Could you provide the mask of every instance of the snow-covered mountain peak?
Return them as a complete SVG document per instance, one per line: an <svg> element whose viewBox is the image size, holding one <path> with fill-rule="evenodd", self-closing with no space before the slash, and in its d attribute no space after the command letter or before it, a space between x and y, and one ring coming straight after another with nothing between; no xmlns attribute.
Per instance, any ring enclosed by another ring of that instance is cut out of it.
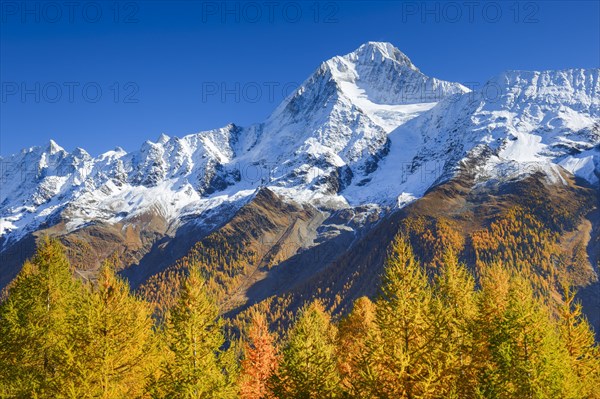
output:
<svg viewBox="0 0 600 399"><path fill-rule="evenodd" d="M84 149L80 147L76 147L74 151L73 149L72 155L78 158L88 158L92 156Z"/></svg>
<svg viewBox="0 0 600 399"><path fill-rule="evenodd" d="M318 184L313 177L316 173L327 176L338 168L346 167L348 176L352 175L359 182L365 180L381 157L388 151L388 133L433 107L440 99L469 91L459 83L448 82L427 76L420 72L404 54L389 43L368 42L349 54L334 57L322 63L310 77L273 112L266 122L248 130L249 136L257 138L251 152L245 155L248 163L261 162L280 165L288 172L274 173L283 176L280 182L298 181L297 177L304 177L303 183ZM310 165L320 165L316 171ZM321 185L331 190L331 184ZM344 184L334 183L334 188Z"/></svg>
<svg viewBox="0 0 600 399"><path fill-rule="evenodd" d="M415 156L419 159L438 160L444 166L441 175L448 178L462 165L468 165L469 172L479 180L518 178L542 171L551 181L561 181L561 167L593 184L597 184L600 173L599 147L600 143L600 88L599 83L600 69L571 69L558 71L508 71L497 75L476 91L443 100L433 108L399 130L416 130L424 144ZM390 135L394 139L397 133Z"/></svg>
<svg viewBox="0 0 600 399"><path fill-rule="evenodd" d="M357 97L362 97L372 103L382 105L399 105L437 102L450 95L467 92L467 88L457 83L448 82L427 76L418 69L405 54L389 43L375 42L368 42L349 54L332 58L324 63L325 67L330 73L332 78L345 96L353 100Z"/></svg>
<svg viewBox="0 0 600 399"><path fill-rule="evenodd" d="M66 151L53 140L51 138L45 148L45 152L46 152L51 155L53 155L59 152L64 152Z"/></svg>
<svg viewBox="0 0 600 399"><path fill-rule="evenodd" d="M358 64L371 64L379 62L380 63L386 60L390 60L395 62L402 66L406 67L413 70L418 71L418 69L404 53L390 43L388 42L372 42L370 41L360 46L359 48L343 57Z"/></svg>
<svg viewBox="0 0 600 399"><path fill-rule="evenodd" d="M166 144L170 139L170 137L164 133L161 133L161 134L158 138L156 142L157 143L162 144Z"/></svg>
<svg viewBox="0 0 600 399"><path fill-rule="evenodd" d="M127 153L122 147L118 146L114 148L114 149L101 154L98 156L98 160L101 160L115 158L119 158L125 156Z"/></svg>
<svg viewBox="0 0 600 399"><path fill-rule="evenodd" d="M500 94L504 103L525 103L535 101L535 105L550 105L554 104L571 105L576 105L592 112L597 111L600 106L600 69L568 69L564 70L532 71L511 70L500 74L489 81L486 86L494 85L507 89Z"/></svg>
<svg viewBox="0 0 600 399"><path fill-rule="evenodd" d="M0 200L0 245L16 240L47 222L63 219L70 230L94 221L129 223L136 215L157 211L174 229L185 220L202 220L206 211L227 203L240 203L262 185L297 201L338 206L373 204L402 206L421 196L433 185L451 177L466 163L481 181L527 172L539 167L552 173L563 168L591 182L597 182L600 175L600 92L598 69L531 72L511 71L500 74L472 93L462 85L426 76L399 50L388 43L368 42L349 54L334 57L326 61L262 123L242 128L234 124L177 138L161 134L156 141L145 141L137 151L127 152L118 147L95 158L80 148L68 153L52 140L46 147L34 147L2 160Z"/></svg>
<svg viewBox="0 0 600 399"><path fill-rule="evenodd" d="M347 55L334 57L321 64L312 75L273 112L260 130L271 141L280 136L285 145L301 146L309 140L333 149L335 153L348 153L347 159L355 158L357 153L363 153L368 146L360 143L363 130L368 130L368 140L377 142L377 148L384 143L386 134L401 124L430 108L438 101L450 95L467 92L466 88L460 84L429 77L420 72L402 52L388 43L368 42ZM352 144L355 148L348 148L348 144Z"/></svg>

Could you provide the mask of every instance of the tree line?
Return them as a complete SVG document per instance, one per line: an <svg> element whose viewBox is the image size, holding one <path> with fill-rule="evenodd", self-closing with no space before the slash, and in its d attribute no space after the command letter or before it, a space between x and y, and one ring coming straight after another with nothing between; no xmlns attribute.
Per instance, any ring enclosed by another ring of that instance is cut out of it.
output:
<svg viewBox="0 0 600 399"><path fill-rule="evenodd" d="M600 398L600 353L591 330L569 285L564 285L562 299L539 296L528 279L520 275L512 265L491 262L479 271L477 280L449 249L435 274L431 276L415 257L409 243L399 236L390 247L378 296L372 300L366 297L356 300L350 313L335 320L319 301L310 302L300 309L282 338L271 332L268 315L255 309L249 312L249 322L236 337L227 331L215 300L207 293L200 266L190 266L174 304L158 319L151 305L132 293L127 283L117 275L110 261L103 266L94 282L77 279L59 241L45 240L8 288L0 307L0 398L213 398L272 399L371 398L409 399L442 398L538 399L549 398Z"/></svg>

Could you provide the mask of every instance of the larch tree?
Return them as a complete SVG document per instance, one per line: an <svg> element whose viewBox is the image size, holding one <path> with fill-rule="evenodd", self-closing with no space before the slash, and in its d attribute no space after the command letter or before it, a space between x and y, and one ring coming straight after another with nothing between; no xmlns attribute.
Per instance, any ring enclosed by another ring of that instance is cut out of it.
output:
<svg viewBox="0 0 600 399"><path fill-rule="evenodd" d="M298 318L291 329L287 342L283 350L283 358L278 372L273 377L270 384L272 390L278 399L318 399L337 398L340 393L340 379L336 362L336 330L322 304L318 302L313 302L301 309Z"/></svg>
<svg viewBox="0 0 600 399"><path fill-rule="evenodd" d="M370 335L373 333L375 321L375 306L371 300L367 297L361 297L354 302L352 311L340 321L338 327L337 350L338 367L340 374L342 388L351 396L358 396L361 391L361 371L369 366L370 359L368 353L367 343Z"/></svg>
<svg viewBox="0 0 600 399"><path fill-rule="evenodd" d="M567 283L563 283L563 303L559 310L559 318L560 336L569 356L569 365L576 375L578 381L577 390L579 397L584 398L600 398L600 393L597 389L600 384L600 350L594 339L594 334L586 318L582 313L582 307L580 303L576 302L575 295L575 290Z"/></svg>
<svg viewBox="0 0 600 399"><path fill-rule="evenodd" d="M277 372L280 360L278 355L274 336L270 333L267 321L265 315L256 310L251 313L250 325L247 335L247 340L244 344L244 358L241 363L241 369L239 381L240 389L240 397L243 399L261 399L274 397L268 386L269 379Z"/></svg>
<svg viewBox="0 0 600 399"><path fill-rule="evenodd" d="M75 341L77 348L77 375L70 385L71 396L79 398L98 398L139 397L144 393L146 380L158 367L157 345L154 334L151 308L147 303L131 294L128 284L115 274L114 265L106 261L100 271L95 285L89 284L88 293L79 310L78 334Z"/></svg>
<svg viewBox="0 0 600 399"><path fill-rule="evenodd" d="M482 397L489 398L524 399L577 398L573 370L566 365L568 361L566 351L561 343L557 327L546 305L535 297L530 282L522 277L500 270L500 266L496 265L491 268L492 273L483 278L479 321L479 345L484 358L480 359L478 394Z"/></svg>
<svg viewBox="0 0 600 399"><path fill-rule="evenodd" d="M82 293L82 286L72 277L72 270L61 244L54 239L44 239L33 258L25 263L21 271L10 286L6 300L0 306L0 396L23 398L31 397L46 398L61 397L64 393L64 385L69 379L74 360L73 345L73 328L77 303Z"/></svg>
<svg viewBox="0 0 600 399"><path fill-rule="evenodd" d="M158 388L154 391L156 397L167 398L198 399L211 398L233 398L236 394L235 380L237 371L230 351L223 350L225 340L221 327L217 305L209 298L204 290L204 281L197 266L192 265L189 269L189 274L183 283L178 300L174 306L167 314L164 334L170 352L162 366L162 376L158 382Z"/></svg>
<svg viewBox="0 0 600 399"><path fill-rule="evenodd" d="M473 330L477 314L477 306L474 279L465 266L459 263L456 255L450 250L444 254L439 273L436 277L434 305L437 309L433 312L437 315L434 320L441 345L436 357L436 361L442 369L440 376L440 386L437 391L439 397L452 398L466 398L474 396L476 383L476 370L473 363L476 352Z"/></svg>
<svg viewBox="0 0 600 399"><path fill-rule="evenodd" d="M436 360L439 343L432 308L434 297L425 272L416 260L410 247L405 240L399 237L392 243L386 263L379 297L376 302L376 317L377 333L368 341L373 363L366 376L367 381L364 385L369 387L368 397L409 399L433 397L440 387L440 364Z"/></svg>

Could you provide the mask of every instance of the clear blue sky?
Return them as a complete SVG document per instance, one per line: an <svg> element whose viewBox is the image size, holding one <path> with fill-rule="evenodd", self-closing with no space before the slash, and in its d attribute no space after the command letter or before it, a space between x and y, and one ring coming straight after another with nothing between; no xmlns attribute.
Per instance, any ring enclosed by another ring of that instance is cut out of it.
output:
<svg viewBox="0 0 600 399"><path fill-rule="evenodd" d="M473 2L437 2L407 1L366 2L352 1L299 2L275 0L270 2L176 1L134 1L28 2L0 0L0 154L5 156L25 147L46 144L51 137L68 150L82 146L94 156L118 145L128 150L136 150L145 139L156 139L161 132L178 136L222 126L230 122L242 125L263 121L291 87L300 83L325 59L350 52L365 41L389 41L402 50L426 74L451 81L484 83L490 77L508 69L558 69L574 67L600 68L600 9L598 1Z"/></svg>

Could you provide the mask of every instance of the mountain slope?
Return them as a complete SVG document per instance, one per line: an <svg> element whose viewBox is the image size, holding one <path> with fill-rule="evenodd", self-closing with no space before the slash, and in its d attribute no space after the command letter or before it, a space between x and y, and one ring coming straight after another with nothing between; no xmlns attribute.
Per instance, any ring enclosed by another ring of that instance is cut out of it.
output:
<svg viewBox="0 0 600 399"><path fill-rule="evenodd" d="M344 57L335 57L325 63L263 123L245 128L233 125L180 138L163 135L155 142L148 141L137 151L128 153L118 148L94 158L80 148L69 154L52 141L46 148L32 148L3 160L2 181L7 182L0 195L0 230L2 248L44 225L64 220L67 231L73 231L89 222L126 223L129 218L151 211L159 213L171 224L171 231L177 230L180 220L200 215L208 209L249 196L259 185L272 185L295 197L314 200L325 194L334 194L354 178L370 174L387 151L387 132L399 124L432 107L439 98L467 91L461 84L445 82L422 75L406 56L389 44L370 42ZM421 87L435 91L434 97L421 98ZM333 198L338 203L345 204L345 200ZM395 91L389 95L390 82Z"/></svg>
<svg viewBox="0 0 600 399"><path fill-rule="evenodd" d="M264 123L244 128L233 125L180 138L162 135L156 142L146 141L138 151L130 153L117 149L93 158L80 148L69 154L52 141L45 149L33 148L3 160L0 225L3 247L43 225L64 220L68 232L92 222L122 223L139 214L156 211L170 223L170 232L176 231L182 219L196 218L208 209L249 196L258 186L271 186L276 192L298 200L338 208L368 203L401 206L421 196L431 186L449 178L465 165L484 179L524 175L540 169L557 179L559 166L595 184L598 180L598 145L600 141L599 70L575 70L536 72L509 71L491 80L480 91L470 92L459 84L442 81L423 75L405 55L388 43L369 42L346 56L333 58L323 63L303 85L280 105Z"/></svg>
<svg viewBox="0 0 600 399"><path fill-rule="evenodd" d="M460 171L467 170L481 181L492 179L501 180L526 176L541 170L551 180L560 179L560 170L564 169L584 179L591 184L598 184L600 173L600 70L574 70L530 72L507 72L491 80L480 90L444 99L433 108L392 131L388 136L392 144L388 155L365 188L344 194L358 203L367 200L366 193L373 197L398 196L399 206L423 195L429 187L447 180Z"/></svg>
<svg viewBox="0 0 600 399"><path fill-rule="evenodd" d="M198 258L198 245L211 256L200 257L206 264L214 256L236 263L225 271L217 268L216 286L232 315L250 305L278 297L294 301L312 295L306 287L318 287L339 301L331 306L342 311L345 298L372 292L386 245L401 226L401 219L417 215L430 219L423 225L435 235L451 234L468 251L483 250L468 243L474 228L488 230L493 222L508 223L499 216L518 206L529 212L550 212L548 219L568 217L554 225L537 214L535 223L547 236L564 235L571 244L550 240L546 248L562 248L572 255L578 242L586 245L590 254L597 248L597 218L582 214L597 206L600 171L600 69L580 69L534 72L508 70L472 92L462 85L426 76L399 50L388 43L368 42L349 54L328 59L262 123L245 127L232 125L179 138L162 135L154 142L146 141L138 151L127 152L119 148L94 158L80 148L69 153L52 141L45 148L35 147L1 160L0 221L0 288L9 283L42 235L61 236L81 274L92 279L103 259L116 255L133 286L149 287L173 270L185 270L184 263ZM592 282L597 271L586 261L572 277L580 286ZM527 189L548 195L550 205L564 200L571 208L539 208L540 197L528 198ZM448 212L458 233L450 233L437 207ZM477 268L472 254L464 253L470 267ZM357 278L353 288L345 286L349 277ZM515 189L531 202L515 199Z"/></svg>
<svg viewBox="0 0 600 399"><path fill-rule="evenodd" d="M274 324L284 326L293 314L308 301L319 299L336 315L347 313L354 300L362 296L376 297L387 254L387 249L399 232L408 238L416 254L433 276L443 259L445 251L452 250L471 270L477 278L484 261L498 261L526 276L545 298L560 298L560 282L567 281L577 287L583 287L579 295L584 311L595 330L600 332L600 283L598 279L599 258L597 253L600 224L598 204L599 193L597 189L579 185L567 172L563 174L564 181L550 182L541 172L519 180L492 182L475 186L469 176L461 175L431 189L420 199L381 218L355 240L332 240L298 253L288 261L280 264L262 281L258 282L248 290L249 302L229 314L244 317L246 309L254 307L268 310ZM309 259L320 259L319 254L331 252L330 246L338 256L323 259L309 276L296 272L309 263ZM281 277L296 270L294 281L286 281Z"/></svg>

